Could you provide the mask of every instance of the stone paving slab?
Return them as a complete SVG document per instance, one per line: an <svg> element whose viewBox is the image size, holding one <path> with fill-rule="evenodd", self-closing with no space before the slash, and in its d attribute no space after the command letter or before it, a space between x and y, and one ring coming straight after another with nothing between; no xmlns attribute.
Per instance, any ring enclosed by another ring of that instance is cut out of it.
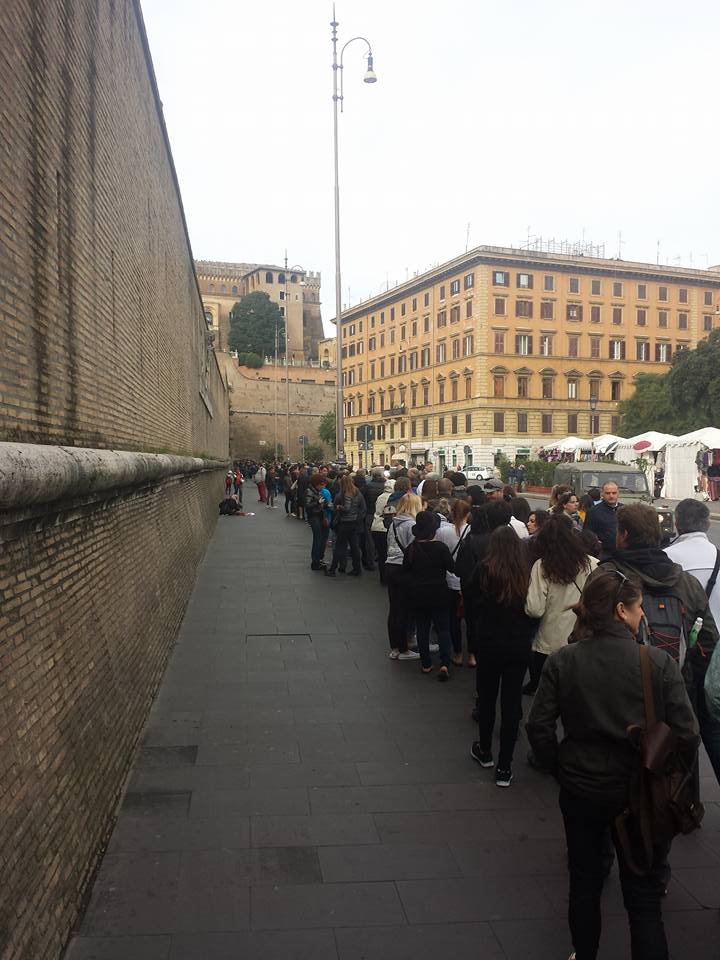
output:
<svg viewBox="0 0 720 960"><path fill-rule="evenodd" d="M262 511L252 518L222 518L207 553L157 699L151 711L109 847L97 875L86 913L66 954L68 960L455 960L563 960L568 956L566 856L555 783L525 766L525 736L518 742L513 788L501 791L469 758L474 672L459 668L446 686L420 674L417 663L393 663L386 658L386 598L374 575L329 580L309 570L309 529L280 511ZM664 907L672 960L718 960L720 945L720 791L703 757L701 772L707 813L702 831L674 843L671 861L675 871ZM629 960L629 939L617 874L614 870L604 894L601 960Z"/></svg>

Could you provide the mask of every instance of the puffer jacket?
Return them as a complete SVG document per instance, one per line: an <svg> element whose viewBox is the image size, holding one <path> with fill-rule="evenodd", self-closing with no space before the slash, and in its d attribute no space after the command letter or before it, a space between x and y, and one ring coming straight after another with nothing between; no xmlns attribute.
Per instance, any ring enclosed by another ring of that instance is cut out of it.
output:
<svg viewBox="0 0 720 960"><path fill-rule="evenodd" d="M404 551L414 539L412 531L416 519L407 514L399 514L393 521L387 532L387 558L386 563L399 565L403 565Z"/></svg>
<svg viewBox="0 0 720 960"><path fill-rule="evenodd" d="M339 495L335 497L334 502L339 522L357 522L365 516L366 512L366 508L365 501L360 491L358 491L350 497Z"/></svg>
<svg viewBox="0 0 720 960"><path fill-rule="evenodd" d="M552 654L546 662L526 726L528 736L537 761L557 776L562 786L578 797L620 811L624 805L636 758L636 751L627 734L628 725L645 726L645 717L639 646L626 626L618 620ZM650 647L649 651L652 671L654 697L658 720L664 720L687 745L689 757L697 750L698 726L678 664L663 651ZM560 744L557 739L557 718L562 720L564 736Z"/></svg>
<svg viewBox="0 0 720 960"><path fill-rule="evenodd" d="M379 495L375 502L374 510L371 528L371 532L386 533L387 531L382 518L383 511L389 499L393 492L395 484L393 480L387 480L384 485L384 492Z"/></svg>

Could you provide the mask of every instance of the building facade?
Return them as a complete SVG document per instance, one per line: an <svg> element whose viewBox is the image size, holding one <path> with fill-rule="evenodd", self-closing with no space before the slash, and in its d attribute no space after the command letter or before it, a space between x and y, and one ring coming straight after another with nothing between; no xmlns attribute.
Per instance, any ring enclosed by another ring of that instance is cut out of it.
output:
<svg viewBox="0 0 720 960"><path fill-rule="evenodd" d="M251 292L265 292L278 307L286 320L288 332L288 348L291 359L297 361L318 358L318 343L323 337L320 294L321 277L319 272L286 269L278 266L243 263L229 263L213 261L196 261L196 269L209 327L215 332L217 349L228 350L229 316L235 302ZM284 354L284 341L280 346L280 352Z"/></svg>
<svg viewBox="0 0 720 960"><path fill-rule="evenodd" d="M353 464L432 461L442 468L487 465L499 451L513 459L533 456L539 448L570 434L588 437L620 431L618 404L632 393L638 373L667 371L674 352L694 346L720 322L720 271L690 269L487 246L482 245L342 314L342 350L346 457ZM374 427L373 447L367 451L358 440L357 427L366 424Z"/></svg>

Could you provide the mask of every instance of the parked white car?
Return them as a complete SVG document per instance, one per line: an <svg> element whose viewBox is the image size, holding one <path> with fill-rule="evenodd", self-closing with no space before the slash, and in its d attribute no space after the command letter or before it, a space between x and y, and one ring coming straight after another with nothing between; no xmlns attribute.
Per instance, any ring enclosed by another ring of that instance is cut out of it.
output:
<svg viewBox="0 0 720 960"><path fill-rule="evenodd" d="M485 481L494 478L494 471L490 468L469 468L465 473L468 483L472 481Z"/></svg>

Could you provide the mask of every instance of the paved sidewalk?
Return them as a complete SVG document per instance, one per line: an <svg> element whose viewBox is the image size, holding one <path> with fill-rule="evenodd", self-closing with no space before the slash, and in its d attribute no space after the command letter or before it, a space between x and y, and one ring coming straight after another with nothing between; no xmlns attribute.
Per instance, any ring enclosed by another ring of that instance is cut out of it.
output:
<svg viewBox="0 0 720 960"><path fill-rule="evenodd" d="M518 743L514 786L502 791L470 759L473 672L463 667L445 686L421 675L416 662L394 663L386 659L386 598L372 573L359 580L329 580L309 570L309 528L261 506L254 518L221 518L207 554L160 693L151 714L107 854L100 868L80 931L67 952L68 960L511 960L565 960L570 951L566 920L567 881L562 827L553 782L525 766L526 742ZM704 830L675 844L672 858L674 877L664 906L674 960L718 960L720 945L720 795L705 766L708 806ZM629 959L627 926L615 869L605 895L601 958Z"/></svg>

